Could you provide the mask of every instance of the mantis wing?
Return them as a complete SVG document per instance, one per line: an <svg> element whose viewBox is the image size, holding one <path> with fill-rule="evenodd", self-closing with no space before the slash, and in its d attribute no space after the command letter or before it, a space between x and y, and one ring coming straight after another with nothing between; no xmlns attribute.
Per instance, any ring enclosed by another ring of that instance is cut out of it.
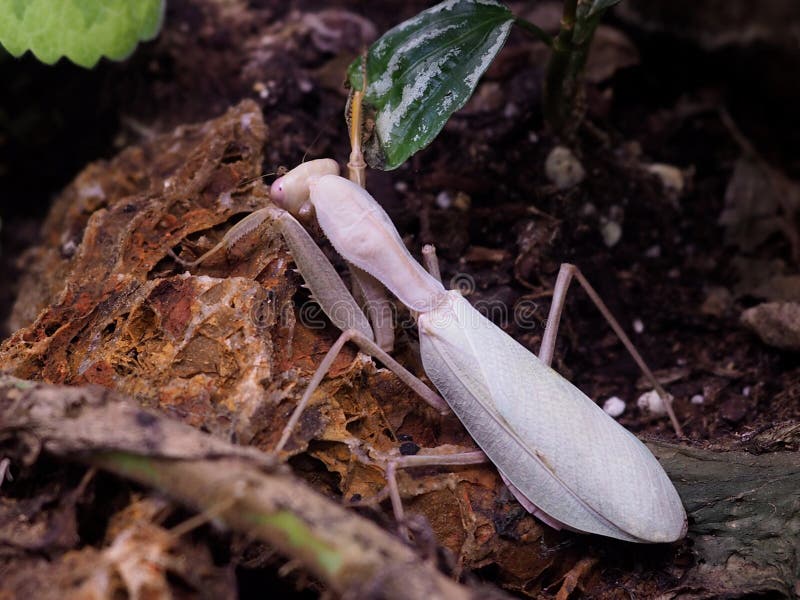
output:
<svg viewBox="0 0 800 600"><path fill-rule="evenodd" d="M480 314L457 292L449 292L446 302L419 319L421 351L426 372L477 443L507 480L529 501L554 520L577 530L638 542L668 542L681 538L686 532L686 515L676 491L657 460L636 437L615 422L583 393Z"/></svg>

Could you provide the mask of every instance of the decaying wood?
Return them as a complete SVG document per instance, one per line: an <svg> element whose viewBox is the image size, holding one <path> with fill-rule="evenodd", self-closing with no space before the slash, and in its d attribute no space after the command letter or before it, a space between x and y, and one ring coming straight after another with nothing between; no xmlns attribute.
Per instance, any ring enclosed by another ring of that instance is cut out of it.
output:
<svg viewBox="0 0 800 600"><path fill-rule="evenodd" d="M791 598L800 579L800 452L775 452L759 455L739 451L719 452L660 443L650 445L674 482L690 516L690 533L696 564L686 574L673 596L681 598L708 598L729 596L778 594ZM797 425L791 428L779 427L781 437L797 436Z"/></svg>
<svg viewBox="0 0 800 600"><path fill-rule="evenodd" d="M378 585L386 597L470 598L470 593L445 577L408 547L367 520L316 493L273 462L269 455L223 442L193 428L142 409L120 395L96 386L80 388L33 383L6 376L0 378L0 442L18 450L16 458L30 464L37 458L40 449L58 457L97 466L152 487L197 511L208 511L231 528L263 540L296 559L337 592L359 595ZM763 455L696 449L654 442L651 446L674 481L690 515L694 562L669 596L679 598L705 598L740 593L789 595L800 572L798 540L800 529L800 475L797 452L777 452Z"/></svg>
<svg viewBox="0 0 800 600"><path fill-rule="evenodd" d="M283 470L264 468L271 463L269 456L221 442L192 428L140 409L123 396L95 387L80 389L27 382L10 377L0 378L0 437L7 445L12 437L24 442L26 460L32 460L30 441L62 459L77 460L143 483L198 511L208 511L229 527L264 541L298 561L338 593L362 598L367 591L380 591L380 598L456 599L472 597L472 592L440 573L406 545L371 522L329 500Z"/></svg>

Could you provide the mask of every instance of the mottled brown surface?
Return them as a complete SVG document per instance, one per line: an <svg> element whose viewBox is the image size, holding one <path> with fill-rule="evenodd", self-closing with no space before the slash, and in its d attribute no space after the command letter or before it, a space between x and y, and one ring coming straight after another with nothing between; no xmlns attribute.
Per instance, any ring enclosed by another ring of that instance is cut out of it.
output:
<svg viewBox="0 0 800 600"><path fill-rule="evenodd" d="M111 161L92 164L59 196L43 229L43 245L33 251L35 268L26 276L11 320L17 328L36 317L7 340L0 351L5 368L21 377L56 383L95 383L133 395L145 405L157 406L199 427L205 427L224 436L250 435L249 419L264 403L275 402L279 388L265 389L260 382L276 380L276 362L286 351L293 320L292 310L283 310L295 290L295 282L286 278L287 254L279 236L268 226L262 232L260 249L241 264L221 267L231 277L191 276L165 258L167 250L193 232L225 224L233 215L259 207L266 201L266 190L258 178L266 132L258 106L245 102L219 119L202 125L181 127L173 133L125 151ZM219 265L204 272L219 273Z"/></svg>

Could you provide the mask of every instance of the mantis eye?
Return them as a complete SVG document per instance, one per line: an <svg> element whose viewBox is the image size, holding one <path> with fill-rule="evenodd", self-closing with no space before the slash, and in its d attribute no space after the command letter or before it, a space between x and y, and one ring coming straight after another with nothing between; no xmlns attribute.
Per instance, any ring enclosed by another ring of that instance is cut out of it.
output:
<svg viewBox="0 0 800 600"><path fill-rule="evenodd" d="M284 187L284 177L280 177L272 183L270 190L270 198L274 203L282 208L286 209L286 193Z"/></svg>

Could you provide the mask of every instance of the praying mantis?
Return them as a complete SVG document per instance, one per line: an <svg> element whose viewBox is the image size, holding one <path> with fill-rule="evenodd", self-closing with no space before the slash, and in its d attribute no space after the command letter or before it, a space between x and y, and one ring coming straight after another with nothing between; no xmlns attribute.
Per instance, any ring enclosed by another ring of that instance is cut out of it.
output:
<svg viewBox="0 0 800 600"><path fill-rule="evenodd" d="M668 542L677 540L686 533L686 515L676 490L655 458L640 441L611 418L579 390L549 367L555 334L569 279L573 277L592 290L575 266L565 265L559 274L553 306L538 358L474 309L458 291L446 291L440 281L413 259L385 211L362 187L331 172L306 179L309 202L325 235L345 260L376 278L413 312L418 322L421 355L425 372L523 506L549 525L638 542ZM308 387L317 386L346 339L358 339L358 333L346 333L327 355ZM284 181L273 183L272 200L287 207L298 204L286 196ZM305 405L301 400L279 444L281 449ZM479 461L482 457L472 454L447 458L448 465ZM393 467L423 464L426 457L403 457Z"/></svg>
<svg viewBox="0 0 800 600"><path fill-rule="evenodd" d="M441 413L453 410L482 451L450 456L406 456L391 461L387 469L390 497L397 517L403 513L394 477L395 468L427 464L434 458L437 464L467 464L491 460L516 499L530 512L554 528L597 534L632 542L672 542L686 535L687 517L678 494L660 464L641 441L602 411L591 399L550 367L565 294L572 278L578 279L658 390L666 396L628 338L579 270L572 265L562 265L538 358L478 312L457 290L446 291L438 277L438 267L432 247L424 252L427 270L412 257L387 214L365 189L358 135L351 134L350 180L339 176L339 166L329 158L306 162L276 180L271 187L272 205L252 214L231 229L217 246L193 262L179 261L189 266L198 264L210 254L233 244L269 216L277 221L301 274L325 313L343 333L320 364L283 431L275 451L282 451L311 397L345 343L351 341L391 369L422 398ZM337 252L353 267L354 277L367 287L383 285L410 310L418 325L422 363L439 396L387 354L391 343L375 334L339 276L296 218L306 219L313 215Z"/></svg>

